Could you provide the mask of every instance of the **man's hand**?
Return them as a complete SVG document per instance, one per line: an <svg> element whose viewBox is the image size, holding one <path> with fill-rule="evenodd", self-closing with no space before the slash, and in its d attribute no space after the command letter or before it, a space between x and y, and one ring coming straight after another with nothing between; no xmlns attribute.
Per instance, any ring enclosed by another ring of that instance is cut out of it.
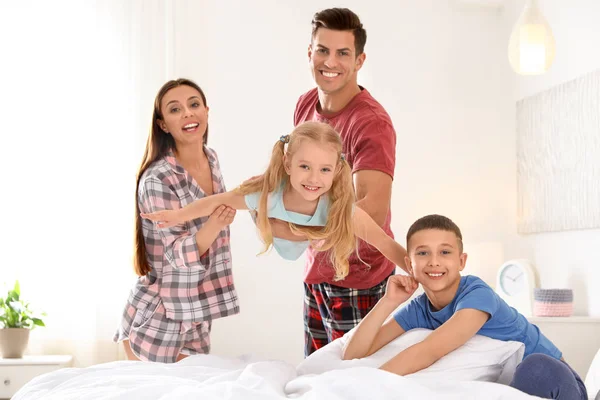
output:
<svg viewBox="0 0 600 400"><path fill-rule="evenodd" d="M309 239L306 236L294 234L291 230L288 222L273 218L269 218L269 223L270 223L273 236L279 238L291 241L305 241Z"/></svg>

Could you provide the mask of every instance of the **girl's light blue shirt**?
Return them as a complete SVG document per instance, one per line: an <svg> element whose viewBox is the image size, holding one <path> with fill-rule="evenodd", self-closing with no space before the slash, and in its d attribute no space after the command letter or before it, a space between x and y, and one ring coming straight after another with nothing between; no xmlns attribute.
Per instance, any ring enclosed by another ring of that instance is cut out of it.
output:
<svg viewBox="0 0 600 400"><path fill-rule="evenodd" d="M300 225L307 226L325 226L327 220L329 209L329 201L327 195L322 195L319 199L315 213L312 215L307 215L286 210L283 201L283 184L279 189L269 194L267 208L268 206L267 214L268 218L274 218ZM309 241L291 241L284 239L273 237L273 246L279 255L286 260L295 260L299 258L309 246ZM245 202L249 210L253 211L257 211L261 192L257 192L245 195Z"/></svg>

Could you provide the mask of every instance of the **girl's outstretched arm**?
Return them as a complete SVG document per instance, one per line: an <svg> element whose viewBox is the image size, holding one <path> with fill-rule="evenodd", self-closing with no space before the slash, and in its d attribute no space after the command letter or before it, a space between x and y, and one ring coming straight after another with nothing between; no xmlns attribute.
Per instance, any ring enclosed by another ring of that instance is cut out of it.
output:
<svg viewBox="0 0 600 400"><path fill-rule="evenodd" d="M234 191L226 192L208 196L197 200L180 209L158 211L151 213L141 213L142 217L158 222L157 228L167 228L195 219L211 215L218 206L224 205L237 210L248 210L245 200L244 195Z"/></svg>
<svg viewBox="0 0 600 400"><path fill-rule="evenodd" d="M353 218L354 218L355 233L358 237L376 248L387 258L408 273L405 260L407 256L407 251L398 243L386 234L380 226L363 210L359 207L355 207Z"/></svg>

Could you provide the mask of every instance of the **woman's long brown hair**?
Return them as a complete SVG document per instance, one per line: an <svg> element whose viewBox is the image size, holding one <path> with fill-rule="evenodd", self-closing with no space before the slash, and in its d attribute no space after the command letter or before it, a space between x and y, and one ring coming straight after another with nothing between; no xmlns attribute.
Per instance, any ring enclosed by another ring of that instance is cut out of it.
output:
<svg viewBox="0 0 600 400"><path fill-rule="evenodd" d="M151 164L164 157L172 150L176 148L175 142L172 136L164 132L160 127L158 121L163 120L163 116L161 108L161 103L166 93L173 88L180 86L188 86L194 88L199 92L205 107L207 106L205 94L197 84L190 80L181 78L183 79L171 80L165 83L158 92L155 99L151 127L144 154L140 167L137 174L136 184L135 205L135 227L134 250L134 267L135 273L139 276L143 276L152 271L148 261L142 227L142 220L140 216L139 197L139 191L140 179L144 173ZM204 136L204 144L207 144L208 132L208 126Z"/></svg>

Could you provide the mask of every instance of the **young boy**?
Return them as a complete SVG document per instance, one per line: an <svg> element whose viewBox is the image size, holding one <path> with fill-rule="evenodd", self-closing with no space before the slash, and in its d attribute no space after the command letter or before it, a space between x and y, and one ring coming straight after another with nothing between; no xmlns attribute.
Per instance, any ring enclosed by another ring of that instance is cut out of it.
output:
<svg viewBox="0 0 600 400"><path fill-rule="evenodd" d="M372 354L410 329L423 328L434 330L425 340L406 349L384 364L381 369L401 375L406 375L428 367L447 354L464 344L476 334L506 341L519 341L525 344L524 359L516 370L511 386L531 395L553 399L586 400L587 396L586 388L580 377L562 358L562 353L532 324L522 315L505 303L490 287L477 277L459 275L465 266L467 254L463 252L462 235L457 225L448 218L438 215L430 215L417 220L410 228L407 234L407 246L408 256L406 262L410 276L393 275L388 281L385 295L362 321L344 349L343 359L361 358ZM393 314L393 318L384 323L388 316L401 304L410 298L417 288L420 283L426 291Z"/></svg>

